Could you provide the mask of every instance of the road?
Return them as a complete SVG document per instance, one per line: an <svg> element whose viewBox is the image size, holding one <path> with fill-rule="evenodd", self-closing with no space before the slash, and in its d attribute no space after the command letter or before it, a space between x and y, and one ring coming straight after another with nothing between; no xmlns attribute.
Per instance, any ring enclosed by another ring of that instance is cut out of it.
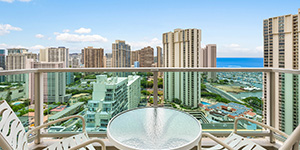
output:
<svg viewBox="0 0 300 150"><path fill-rule="evenodd" d="M220 95L224 98L228 99L228 100L237 102L244 103L244 102L238 99L225 91L222 90L211 85L207 83L205 84L207 89L207 90L213 93L219 94Z"/></svg>

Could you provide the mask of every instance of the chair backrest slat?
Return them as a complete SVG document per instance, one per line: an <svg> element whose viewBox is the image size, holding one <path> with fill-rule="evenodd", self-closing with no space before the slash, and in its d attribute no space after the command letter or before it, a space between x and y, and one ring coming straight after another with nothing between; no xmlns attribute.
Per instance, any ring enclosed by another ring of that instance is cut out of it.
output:
<svg viewBox="0 0 300 150"><path fill-rule="evenodd" d="M0 134L1 138L0 139L0 143L6 144L4 145L0 145L7 148L8 147L10 147L10 149L17 150L26 150L27 148L27 138L25 135L25 129L21 122L9 105L6 101L0 101Z"/></svg>

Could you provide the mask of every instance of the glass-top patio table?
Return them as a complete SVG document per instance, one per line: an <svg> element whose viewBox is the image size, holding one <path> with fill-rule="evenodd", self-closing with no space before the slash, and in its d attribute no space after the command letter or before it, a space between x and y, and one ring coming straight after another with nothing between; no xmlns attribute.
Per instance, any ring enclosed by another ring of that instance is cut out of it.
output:
<svg viewBox="0 0 300 150"><path fill-rule="evenodd" d="M202 130L200 122L190 114L171 108L149 107L147 108L141 108L129 110L121 113L112 118L108 125L107 130L107 135L110 142L119 149L126 150L157 149L155 150L168 149L187 150L192 148L198 144L200 140Z"/></svg>

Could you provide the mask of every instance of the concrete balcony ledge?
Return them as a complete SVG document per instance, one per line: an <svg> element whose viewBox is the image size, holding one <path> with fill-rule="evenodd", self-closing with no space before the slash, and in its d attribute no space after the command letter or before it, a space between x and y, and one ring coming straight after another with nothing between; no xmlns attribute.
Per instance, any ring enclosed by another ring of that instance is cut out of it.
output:
<svg viewBox="0 0 300 150"><path fill-rule="evenodd" d="M268 150L277 150L282 144L282 142L278 141L275 142L277 143L270 143L268 138L256 138L254 139L249 139L252 141L260 145ZM42 143L37 145L33 143L29 144L29 149L36 150L41 150L46 147L56 142L58 142L61 140L59 139L43 139L43 141ZM202 147L204 148L208 148L216 145L217 143L207 138L203 138L202 141ZM107 150L119 150L111 144L108 140L109 139L103 139L104 143L105 142ZM101 150L101 148L100 144L96 143L95 142L94 146L97 150ZM195 147L191 150L197 150L197 145L195 145ZM225 140L225 138L220 138L221 140Z"/></svg>

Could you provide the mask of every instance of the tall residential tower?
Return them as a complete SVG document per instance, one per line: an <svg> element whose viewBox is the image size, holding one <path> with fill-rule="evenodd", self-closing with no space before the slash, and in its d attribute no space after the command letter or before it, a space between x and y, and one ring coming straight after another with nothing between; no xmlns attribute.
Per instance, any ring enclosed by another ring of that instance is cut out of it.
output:
<svg viewBox="0 0 300 150"><path fill-rule="evenodd" d="M216 44L207 44L209 45L205 45L207 46L201 49L201 51L200 56L201 54L200 66L205 67L216 67L216 62L217 48ZM216 72L207 72L207 80L210 81L216 81L217 77Z"/></svg>
<svg viewBox="0 0 300 150"><path fill-rule="evenodd" d="M131 65L134 65L135 62L138 61L140 65L138 66L141 67L152 67L152 65L154 62L154 49L152 47L148 46L149 47L145 47L140 50L132 51L131 54Z"/></svg>
<svg viewBox="0 0 300 150"><path fill-rule="evenodd" d="M84 67L87 68L100 68L104 67L104 62L103 58L104 54L104 49L100 48L86 47L88 48L84 48L83 53L84 51Z"/></svg>
<svg viewBox="0 0 300 150"><path fill-rule="evenodd" d="M51 48L40 49L40 57L39 61L48 62L64 62L64 67L69 67L69 49L64 47L57 47L59 48L49 47Z"/></svg>
<svg viewBox="0 0 300 150"><path fill-rule="evenodd" d="M162 48L159 46L157 46L157 67L163 67L163 59Z"/></svg>
<svg viewBox="0 0 300 150"><path fill-rule="evenodd" d="M300 8L298 14L292 15L292 14L274 17L263 20L264 44L264 67L282 68L299 70L299 36L300 26L299 22L300 18ZM300 76L291 74L283 73L275 73L276 88L275 93L276 96L274 100L276 106L274 112L276 117L275 120L280 120L275 122L275 127L289 134L297 127L300 122L300 109L299 105L300 97ZM267 114L266 110L268 98L267 87L267 75L268 74L264 73L264 86L263 90L264 112L264 121L266 121Z"/></svg>
<svg viewBox="0 0 300 150"><path fill-rule="evenodd" d="M131 49L130 45L126 44L125 41L117 40L112 45L112 67L131 67L130 62Z"/></svg>
<svg viewBox="0 0 300 150"><path fill-rule="evenodd" d="M164 67L184 67L188 68L193 67L201 67L201 62L200 64L201 58L200 54L201 48L201 29L175 29L174 32L163 33L163 39L164 61ZM192 107L198 107L198 105L201 101L201 72L168 72L164 74L164 98L169 101L173 101L174 98L177 98L181 100L183 104Z"/></svg>
<svg viewBox="0 0 300 150"><path fill-rule="evenodd" d="M0 49L0 67L4 69L2 70L5 70L5 49Z"/></svg>

